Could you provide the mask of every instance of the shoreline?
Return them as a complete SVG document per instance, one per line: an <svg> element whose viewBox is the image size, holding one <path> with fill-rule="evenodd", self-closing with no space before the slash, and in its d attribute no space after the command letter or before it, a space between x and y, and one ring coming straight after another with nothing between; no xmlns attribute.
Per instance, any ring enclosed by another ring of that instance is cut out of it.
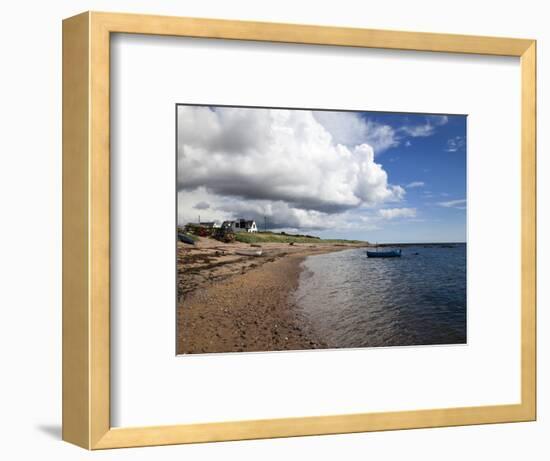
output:
<svg viewBox="0 0 550 461"><path fill-rule="evenodd" d="M372 243L368 245L371 247L410 247L414 246L429 247L442 247L449 246L466 245L466 242L424 242L422 243L382 243L374 244Z"/></svg>
<svg viewBox="0 0 550 461"><path fill-rule="evenodd" d="M298 285L304 259L308 256L365 247L360 244L296 244L291 246L279 244L262 244L263 255L259 257L243 257L233 254L237 250L251 247L245 244L228 244L222 246L201 239L197 248L178 247L177 354L189 354L227 352L251 352L314 349L326 347L323 340L317 337L304 314L291 298Z"/></svg>

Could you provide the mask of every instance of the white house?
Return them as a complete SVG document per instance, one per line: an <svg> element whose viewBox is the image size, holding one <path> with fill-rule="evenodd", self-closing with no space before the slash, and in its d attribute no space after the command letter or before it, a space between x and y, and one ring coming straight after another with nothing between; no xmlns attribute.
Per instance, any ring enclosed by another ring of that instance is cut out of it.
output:
<svg viewBox="0 0 550 461"><path fill-rule="evenodd" d="M225 221L222 225L223 228L230 228L234 232L246 232L253 233L258 232L257 226L254 220L246 220L242 218L234 221Z"/></svg>
<svg viewBox="0 0 550 461"><path fill-rule="evenodd" d="M216 220L217 221L207 221L191 222L187 223L187 226L194 227L201 227L209 229L221 228L221 222Z"/></svg>
<svg viewBox="0 0 550 461"><path fill-rule="evenodd" d="M201 226L209 228L219 228L221 227L221 223L218 221L211 221L209 222L201 222L200 225Z"/></svg>

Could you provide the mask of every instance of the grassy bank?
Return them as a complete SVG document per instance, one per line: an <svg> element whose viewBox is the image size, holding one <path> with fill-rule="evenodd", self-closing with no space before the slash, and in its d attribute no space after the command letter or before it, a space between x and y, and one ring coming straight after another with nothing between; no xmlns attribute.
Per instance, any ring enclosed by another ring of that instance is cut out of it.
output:
<svg viewBox="0 0 550 461"><path fill-rule="evenodd" d="M242 232L236 234L236 240L240 242L252 244L271 243L305 243L322 244L329 243L333 244L338 243L356 243L354 244L368 243L363 241L355 240L331 239L322 239L313 236L295 235L270 232L264 232L250 233Z"/></svg>

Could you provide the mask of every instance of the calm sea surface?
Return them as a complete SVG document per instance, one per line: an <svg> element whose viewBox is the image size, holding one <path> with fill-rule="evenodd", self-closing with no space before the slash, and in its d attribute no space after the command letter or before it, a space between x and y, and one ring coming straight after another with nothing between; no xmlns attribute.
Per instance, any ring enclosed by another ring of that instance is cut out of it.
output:
<svg viewBox="0 0 550 461"><path fill-rule="evenodd" d="M332 348L442 344L457 344L466 342L466 244L454 244L452 248L440 245L422 245L403 247L401 258L367 258L365 249L356 249L316 256L306 258L298 289L295 294L298 305L302 308L320 337Z"/></svg>

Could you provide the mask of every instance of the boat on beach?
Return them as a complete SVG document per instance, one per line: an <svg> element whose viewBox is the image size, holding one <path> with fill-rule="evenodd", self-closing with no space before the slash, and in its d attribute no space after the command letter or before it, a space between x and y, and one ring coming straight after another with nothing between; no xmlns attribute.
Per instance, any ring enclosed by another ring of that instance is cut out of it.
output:
<svg viewBox="0 0 550 461"><path fill-rule="evenodd" d="M383 258L400 257L401 255L401 249L396 249L398 250L378 251L379 250L373 251L366 251L367 257L372 258Z"/></svg>
<svg viewBox="0 0 550 461"><path fill-rule="evenodd" d="M247 256L254 256L258 257L262 255L262 250L260 249L258 250L236 250L235 253L236 255Z"/></svg>
<svg viewBox="0 0 550 461"><path fill-rule="evenodd" d="M181 242L192 245L195 245L195 241L188 235L183 233L178 232L178 240Z"/></svg>

